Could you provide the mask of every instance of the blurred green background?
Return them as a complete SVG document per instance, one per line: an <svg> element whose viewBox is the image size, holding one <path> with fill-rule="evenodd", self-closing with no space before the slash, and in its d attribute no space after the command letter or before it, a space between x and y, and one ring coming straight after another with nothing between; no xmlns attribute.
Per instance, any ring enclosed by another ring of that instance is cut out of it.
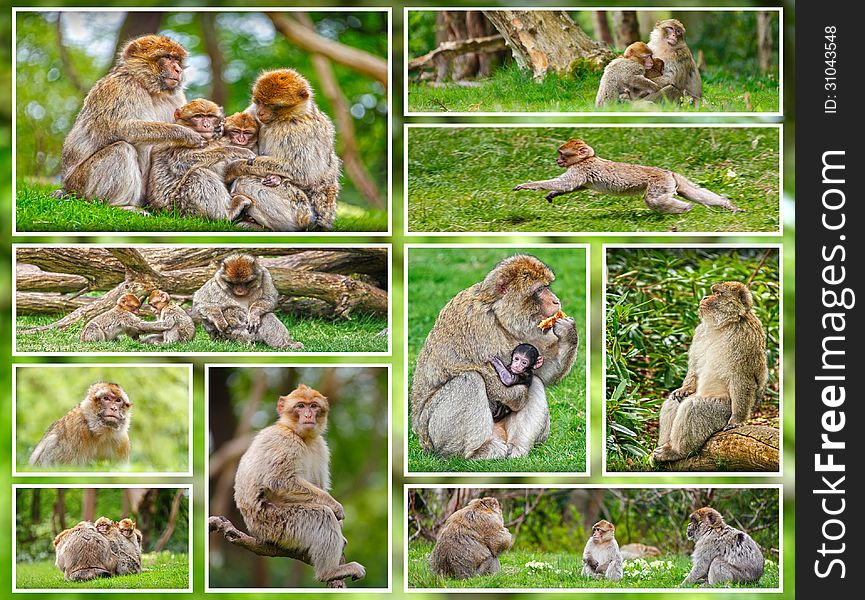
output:
<svg viewBox="0 0 865 600"><path fill-rule="evenodd" d="M16 370L16 464L18 472L35 471L50 471L137 472L185 473L189 471L190 382L190 369L182 366L130 366L110 365L72 368L61 366L19 366ZM129 465L104 462L88 466L36 467L28 465L29 456L50 425L62 417L85 397L88 387L98 381L117 383L124 388L133 406L129 433L131 448Z"/></svg>

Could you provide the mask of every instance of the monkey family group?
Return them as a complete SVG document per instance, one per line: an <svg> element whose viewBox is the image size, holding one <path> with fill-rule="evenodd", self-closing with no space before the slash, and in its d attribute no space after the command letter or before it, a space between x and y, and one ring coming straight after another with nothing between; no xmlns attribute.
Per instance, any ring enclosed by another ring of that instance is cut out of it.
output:
<svg viewBox="0 0 865 600"><path fill-rule="evenodd" d="M760 116L748 91L726 84L704 57L727 38L711 29L712 10L413 9L395 8L137 12L16 9L16 80L50 77L28 46L41 32L56 31L60 84L75 83L75 115L55 115L55 172L17 173L13 259L13 592L98 589L245 593L358 587L385 592L626 588L638 590L721 587L782 591L782 345L781 106ZM213 232L215 243L183 240L27 242L39 225L81 210L105 211L101 227L52 230L57 236L135 234L182 236ZM723 18L772 38L758 49L780 66L780 9L734 9ZM520 106L499 87L506 76L549 94L540 104ZM75 43L84 16L115 50L111 58ZM681 124L678 116L711 113L739 116L739 123ZM388 181L386 227L375 221L378 176ZM85 86L73 65L100 61L112 62ZM404 84L404 114L391 115L392 81ZM34 121L32 103L16 119L17 138L27 140L24 114ZM394 37L406 34L405 60L390 56ZM640 485L615 485L609 477L642 476ZM581 112L609 120L580 125ZM390 158L404 154L406 176ZM618 123L622 113L642 122ZM346 232L365 241L341 242Z"/></svg>

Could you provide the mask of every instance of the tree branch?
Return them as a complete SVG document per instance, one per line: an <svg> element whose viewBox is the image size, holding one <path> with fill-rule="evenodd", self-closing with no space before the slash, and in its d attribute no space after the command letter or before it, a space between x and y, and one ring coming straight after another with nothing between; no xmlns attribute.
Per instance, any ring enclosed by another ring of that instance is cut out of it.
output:
<svg viewBox="0 0 865 600"><path fill-rule="evenodd" d="M424 55L411 60L408 66L409 71L417 70L431 64L436 58L448 59L455 56L473 53L490 53L505 50L507 46L504 37L499 34L490 36L443 42L436 48Z"/></svg>

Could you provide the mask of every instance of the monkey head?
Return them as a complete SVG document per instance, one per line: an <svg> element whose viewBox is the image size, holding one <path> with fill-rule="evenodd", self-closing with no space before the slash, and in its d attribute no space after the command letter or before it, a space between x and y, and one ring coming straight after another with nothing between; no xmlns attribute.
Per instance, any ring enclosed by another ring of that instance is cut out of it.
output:
<svg viewBox="0 0 865 600"><path fill-rule="evenodd" d="M720 513L714 509L709 507L703 507L691 513L689 523L687 527L686 534L687 538L692 541L697 541L706 534L711 531L723 529L726 525L725 521Z"/></svg>
<svg viewBox="0 0 865 600"><path fill-rule="evenodd" d="M125 537L130 538L134 535L135 530L136 526L136 522L128 518L123 518L117 525L118 529Z"/></svg>
<svg viewBox="0 0 865 600"><path fill-rule="evenodd" d="M128 426L132 404L123 388L117 384L104 382L97 382L90 386L84 399L81 403L81 407L86 417L89 427L93 430L97 430L102 427L109 427L113 429L120 429Z"/></svg>
<svg viewBox="0 0 865 600"><path fill-rule="evenodd" d="M663 41L672 47L675 47L684 42L685 29L683 24L679 21L675 19L668 19L657 22L650 35L651 42L658 42Z"/></svg>
<svg viewBox="0 0 865 600"><path fill-rule="evenodd" d="M484 497L482 498L473 499L467 504L466 508L473 512L492 514L500 516L502 511L499 503L497 499L493 497Z"/></svg>
<svg viewBox="0 0 865 600"><path fill-rule="evenodd" d="M231 145L247 148L250 148L256 144L258 136L258 125L254 117L245 113L237 112L225 119L224 126L224 135L227 136Z"/></svg>
<svg viewBox="0 0 865 600"><path fill-rule="evenodd" d="M277 405L277 411L280 417L279 421L291 429L305 440L321 435L326 429L329 406L328 399L320 393L304 384L301 384L286 396L280 396Z"/></svg>
<svg viewBox="0 0 865 600"><path fill-rule="evenodd" d="M567 168L591 157L595 156L594 149L580 139L572 139L558 147L558 156L556 161L559 166Z"/></svg>
<svg viewBox="0 0 865 600"><path fill-rule="evenodd" d="M141 305L141 302L137 296L130 293L122 295L116 302L116 307L121 310L136 314L138 313Z"/></svg>
<svg viewBox="0 0 865 600"><path fill-rule="evenodd" d="M636 42L629 45L626 49L623 55L624 58L639 63L647 69L652 69L654 65L652 50L643 42Z"/></svg>
<svg viewBox="0 0 865 600"><path fill-rule="evenodd" d="M663 75L665 68L665 64L663 60L657 57L653 57L653 65L651 69L657 76Z"/></svg>
<svg viewBox="0 0 865 600"><path fill-rule="evenodd" d="M218 285L231 296L245 298L261 287L261 267L258 263L258 259L254 256L242 254L235 254L224 259L215 275Z"/></svg>
<svg viewBox="0 0 865 600"><path fill-rule="evenodd" d="M168 306L171 300L169 294L161 290L157 289L151 292L147 299L148 304L154 307L158 311Z"/></svg>
<svg viewBox="0 0 865 600"><path fill-rule="evenodd" d="M214 102L202 98L198 98L182 106L174 111L174 118L176 123L194 130L205 139L209 140L221 137L224 118L224 113L222 108Z"/></svg>
<svg viewBox="0 0 865 600"><path fill-rule="evenodd" d="M512 351L512 360L510 368L511 372L515 374L520 374L532 369L536 363L539 357L539 352L536 347L530 344L520 344Z"/></svg>
<svg viewBox="0 0 865 600"><path fill-rule="evenodd" d="M600 520L592 526L592 539L596 542L606 542L615 538L615 526L611 523L605 520Z"/></svg>
<svg viewBox="0 0 865 600"><path fill-rule="evenodd" d="M103 535L108 535L112 528L116 526L114 522L106 517L99 517L94 523L97 530Z"/></svg>
<svg viewBox="0 0 865 600"><path fill-rule="evenodd" d="M523 329L527 332L534 332L538 321L554 316L561 308L560 302L549 286L555 278L549 267L535 257L527 255L515 255L501 261L486 277L479 285L479 295L482 301L490 304L492 309L503 323L511 323L518 329Z"/></svg>
<svg viewBox="0 0 865 600"><path fill-rule="evenodd" d="M120 62L126 65L135 78L147 89L153 93L164 92L171 92L182 89L182 78L187 51L181 45L167 37L158 35L146 35L130 40L120 52Z"/></svg>
<svg viewBox="0 0 865 600"><path fill-rule="evenodd" d="M720 326L729 323L736 323L751 312L753 304L752 296L747 286L739 282L724 282L712 286L712 294L703 298L699 304L699 314L703 322Z"/></svg>
<svg viewBox="0 0 865 600"><path fill-rule="evenodd" d="M256 81L252 91L252 99L255 106L255 116L263 124L299 117L308 112L313 93L308 81L295 70L286 68L263 72Z"/></svg>

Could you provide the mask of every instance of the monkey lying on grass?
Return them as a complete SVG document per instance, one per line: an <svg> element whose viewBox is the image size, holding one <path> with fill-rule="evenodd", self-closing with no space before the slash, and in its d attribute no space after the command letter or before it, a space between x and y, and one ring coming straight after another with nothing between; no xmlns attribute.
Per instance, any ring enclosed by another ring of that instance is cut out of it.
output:
<svg viewBox="0 0 865 600"><path fill-rule="evenodd" d="M97 578L119 575L135 574L141 572L141 548L142 532L136 528L135 522L127 518L116 523L106 517L101 517L94 522L82 521L73 527L60 532L53 541L56 557L55 566L64 572L65 581L86 581Z"/></svg>

